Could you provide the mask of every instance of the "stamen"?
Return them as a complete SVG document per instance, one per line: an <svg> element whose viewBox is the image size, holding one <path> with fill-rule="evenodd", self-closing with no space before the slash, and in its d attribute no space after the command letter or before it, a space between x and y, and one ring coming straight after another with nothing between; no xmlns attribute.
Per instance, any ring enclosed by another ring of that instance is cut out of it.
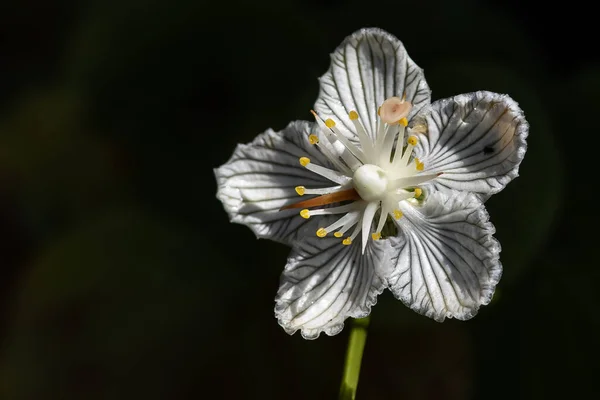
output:
<svg viewBox="0 0 600 400"><path fill-rule="evenodd" d="M418 140L416 136L412 135L407 139L407 146L405 150L402 158L397 166L403 167L407 166L410 157L415 146L418 142Z"/></svg>
<svg viewBox="0 0 600 400"><path fill-rule="evenodd" d="M316 232L316 235L321 238L325 237L326 236L328 232L323 228L319 228Z"/></svg>
<svg viewBox="0 0 600 400"><path fill-rule="evenodd" d="M381 237L381 233L379 232L375 232L377 233L372 233L372 235L371 235L373 240L379 240Z"/></svg>
<svg viewBox="0 0 600 400"><path fill-rule="evenodd" d="M392 163L393 168L394 167L398 166L401 159L403 146L404 146L404 141L405 127L403 124L399 124L399 129L398 136L396 144L396 149L394 155L394 156Z"/></svg>
<svg viewBox="0 0 600 400"><path fill-rule="evenodd" d="M398 131L399 125L388 125L385 135L384 141L380 150L380 155L379 164L385 168L389 167L391 160L391 153L393 146L394 141Z"/></svg>
<svg viewBox="0 0 600 400"><path fill-rule="evenodd" d="M336 139L340 141L361 163L365 164L365 157L363 152L346 138L342 133L336 126L336 122L331 119L327 119L325 122L326 127L330 129L335 135Z"/></svg>
<svg viewBox="0 0 600 400"><path fill-rule="evenodd" d="M399 124L405 127L408 125L408 121L406 117L402 118L398 121L398 125Z"/></svg>
<svg viewBox="0 0 600 400"><path fill-rule="evenodd" d="M421 161L417 158L414 158L415 162L416 170L419 171L423 171L424 169L424 163L420 162Z"/></svg>
<svg viewBox="0 0 600 400"><path fill-rule="evenodd" d="M300 213L301 217L305 219L309 219L311 215L310 216L310 211L308 209L304 209L300 211Z"/></svg>
<svg viewBox="0 0 600 400"><path fill-rule="evenodd" d="M350 239L350 243L357 237L360 232L362 228L362 220L364 217L364 213L363 216L358 220L355 228L353 232L349 238Z"/></svg>
<svg viewBox="0 0 600 400"><path fill-rule="evenodd" d="M365 249L367 244L368 236L371 231L371 226L374 216L376 212L379 207L379 201L375 202L372 202L368 204L364 211L362 219L362 253L364 254Z"/></svg>
<svg viewBox="0 0 600 400"><path fill-rule="evenodd" d="M324 122L322 119L313 109L311 112L315 118L318 124L326 135L327 136L333 136L333 138L339 141L345 146L346 150L341 156L351 169L354 170L359 167L361 163L364 164L364 155L361 150L351 143L335 126L335 122L331 118Z"/></svg>
<svg viewBox="0 0 600 400"><path fill-rule="evenodd" d="M279 209L280 211L288 209L297 208L305 208L321 206L329 204L336 203L349 200L359 200L360 197L354 188L327 194L296 203L285 206Z"/></svg>
<svg viewBox="0 0 600 400"><path fill-rule="evenodd" d="M303 196L304 195L306 190L304 186L299 186L295 187L295 190L299 196Z"/></svg>
<svg viewBox="0 0 600 400"><path fill-rule="evenodd" d="M352 171L350 168L340 161L340 157L337 153L328 139L327 138L323 141L316 142L316 145L330 162L336 166L340 172L344 173L348 176L352 176Z"/></svg>
<svg viewBox="0 0 600 400"><path fill-rule="evenodd" d="M385 206L385 202L382 202L381 211L379 220L378 225L375 232L380 234L385 224L389 212L389 208Z"/></svg>
<svg viewBox="0 0 600 400"><path fill-rule="evenodd" d="M397 220L399 220L403 215L403 213L399 210L397 209L393 211L394 218Z"/></svg>
<svg viewBox="0 0 600 400"><path fill-rule="evenodd" d="M355 211L347 214L336 221L329 226L324 229L328 232L330 232L336 229L349 223L356 223L360 215L360 211ZM334 237L342 237L343 233L339 231L334 233Z"/></svg>
<svg viewBox="0 0 600 400"><path fill-rule="evenodd" d="M326 178L334 182L339 184L343 184L347 183L350 179L349 177L337 171L331 169L316 165L310 162L310 159L306 157L301 157L299 160L301 165L309 170Z"/></svg>
<svg viewBox="0 0 600 400"><path fill-rule="evenodd" d="M309 136L309 140L310 144L314 145L319 143L319 140L317 136L313 134L312 134L310 135Z"/></svg>
<svg viewBox="0 0 600 400"><path fill-rule="evenodd" d="M365 129L361 122L360 122L358 113L355 111L350 111L349 116L350 120L354 125L362 148L365 155L367 159L372 159L373 151L373 143L367 134Z"/></svg>
<svg viewBox="0 0 600 400"><path fill-rule="evenodd" d="M376 136L374 147L376 155L380 150L384 140L386 132L386 128L387 126L380 118L377 134L377 138Z"/></svg>
<svg viewBox="0 0 600 400"><path fill-rule="evenodd" d="M358 208L360 208L360 204L354 203L350 203L352 204L347 204L342 206L326 208L323 209L309 210L310 216L325 215L339 214L346 213L354 211ZM329 231L333 229L337 228L336 226L335 228L327 229Z"/></svg>
<svg viewBox="0 0 600 400"><path fill-rule="evenodd" d="M348 224L341 230L342 234L350 228L356 224L356 226L351 236L350 236L343 240L342 244L346 245L350 245L352 242L356 237L361 230L361 217L359 216L356 221L350 224Z"/></svg>
<svg viewBox="0 0 600 400"><path fill-rule="evenodd" d="M388 189L404 188L409 187L415 186L430 180L437 178L441 173L436 174L416 175L414 176L401 178L388 182Z"/></svg>
<svg viewBox="0 0 600 400"><path fill-rule="evenodd" d="M350 213L353 217L346 222L338 231L334 236L339 237L341 237L360 220L361 216L361 211Z"/></svg>
<svg viewBox="0 0 600 400"><path fill-rule="evenodd" d="M422 194L422 189L418 188L415 188L414 193L414 197L417 198L421 196Z"/></svg>

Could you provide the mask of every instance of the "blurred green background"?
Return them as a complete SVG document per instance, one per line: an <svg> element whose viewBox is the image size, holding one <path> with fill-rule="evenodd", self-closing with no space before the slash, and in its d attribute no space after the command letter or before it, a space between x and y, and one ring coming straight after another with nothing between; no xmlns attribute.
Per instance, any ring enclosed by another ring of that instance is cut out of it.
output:
<svg viewBox="0 0 600 400"><path fill-rule="evenodd" d="M435 99L477 90L508 93L520 103L531 125L529 148L518 179L487 203L501 243L505 272L493 302L467 323L451 321L439 324L411 312L386 291L374 309L357 398L443 399L572 398L597 392L600 270L592 251L596 246L595 216L591 173L599 138L595 122L600 104L600 63L597 47L584 41L593 37L593 16L572 2L547 14L533 4L468 0L416 2L268 1L261 2L24 0L3 2L0 8L0 317L0 399L9 399L333 399L337 396L348 332L310 342L284 333L273 317L274 298L288 249L267 241L257 241L248 228L231 224L217 199L212 169L227 161L237 142L248 142L267 128L282 129L290 120L308 119L318 91L317 77L327 70L330 52L348 35L360 27L379 26L398 36L424 71Z"/></svg>

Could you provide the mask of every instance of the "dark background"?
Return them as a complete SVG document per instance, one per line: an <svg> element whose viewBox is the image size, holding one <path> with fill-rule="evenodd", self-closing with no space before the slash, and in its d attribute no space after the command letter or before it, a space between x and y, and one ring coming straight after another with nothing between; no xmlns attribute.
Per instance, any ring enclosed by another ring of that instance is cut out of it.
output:
<svg viewBox="0 0 600 400"><path fill-rule="evenodd" d="M332 399L337 396L348 332L310 342L284 333L273 317L274 298L288 249L275 243L256 240L248 228L231 224L216 197L212 169L227 161L237 142L248 142L267 128L282 129L290 120L308 119L318 91L317 77L327 70L330 52L353 30L376 25L398 36L425 72L434 100L479 89L507 93L519 102L531 124L529 150L520 170L522 176L486 203L500 239L505 272L493 302L469 322L446 321L442 325L413 313L386 291L374 308L357 398L441 399L576 398L597 392L599 316L596 177L591 177L597 161L600 69L594 14L573 2L531 4L515 1L364 2L270 1L251 3L187 1L57 1L2 1L0 14L0 399L197 399L201 398Z"/></svg>

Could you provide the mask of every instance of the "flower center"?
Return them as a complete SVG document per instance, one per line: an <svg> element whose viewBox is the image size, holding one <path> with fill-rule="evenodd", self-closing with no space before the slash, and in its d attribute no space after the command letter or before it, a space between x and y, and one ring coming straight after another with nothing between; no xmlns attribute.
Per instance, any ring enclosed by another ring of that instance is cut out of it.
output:
<svg viewBox="0 0 600 400"><path fill-rule="evenodd" d="M383 169L376 165L370 164L366 164L359 167L354 173L352 181L353 186L363 200L368 201L382 200L387 190L388 181L386 172Z"/></svg>
<svg viewBox="0 0 600 400"><path fill-rule="evenodd" d="M424 174L424 164L418 159L412 156L413 150L418 143L417 132L408 128L408 116L413 105L404 98L393 97L385 100L378 111L379 119L376 132L367 133L356 111L350 111L348 115L350 124L346 122L346 126L355 126L353 132L361 145L358 145L348 139L332 119L323 120L312 110L320 129L318 134L312 134L307 138L310 144L317 146L334 167L333 169L313 164L309 158L303 156L298 160L303 167L335 183L335 186L320 188L307 188L301 185L295 188L298 195L319 195L307 200L285 206L281 209L301 208L300 215L305 219L319 215L343 214L343 216L328 226L319 228L316 232L317 237L325 237L332 232L335 238L342 238L352 229L351 233L342 240L342 244L349 246L358 235L362 233L362 250L364 254L370 232L372 240L378 240L388 217L398 220L403 216L401 209L409 203L417 205L422 196L422 190L417 186L435 178L441 174ZM409 135L405 140L405 129ZM378 221L376 215L379 210Z"/></svg>

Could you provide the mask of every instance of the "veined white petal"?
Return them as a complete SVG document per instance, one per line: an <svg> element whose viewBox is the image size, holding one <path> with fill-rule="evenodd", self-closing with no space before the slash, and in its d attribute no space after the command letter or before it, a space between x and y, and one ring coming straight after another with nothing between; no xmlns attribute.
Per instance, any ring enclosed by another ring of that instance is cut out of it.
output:
<svg viewBox="0 0 600 400"><path fill-rule="evenodd" d="M464 192L454 192L450 194L435 192L428 197L424 206L420 209L406 204L402 209L404 217L397 221L405 241L400 247L395 269L389 279L389 289L411 309L441 322L446 318L468 319L474 316L481 305L488 304L501 275L502 267L499 259L500 245L492 236L495 230L481 201L475 194Z"/></svg>
<svg viewBox="0 0 600 400"><path fill-rule="evenodd" d="M385 288L386 275L391 269L390 261L394 252L388 240L374 241L370 240L365 252L365 256L361 255L361 246L357 243L348 246L342 245L340 239L327 237L319 238L312 236L296 242L281 278L280 286L276 299L275 314L280 325L291 335L299 329L305 339L316 339L322 331L331 336L339 333L343 327L344 320L349 317L359 318L367 316L370 312L371 306L375 304L377 295ZM318 225L311 225L315 230L320 226L326 226L335 219L321 219Z"/></svg>
<svg viewBox="0 0 600 400"><path fill-rule="evenodd" d="M406 99L414 105L409 117L416 114L422 107L430 103L430 91L422 71L409 57L402 43L394 36L380 29L374 28L366 28L358 31L344 40L331 56L331 64L329 70L320 79L320 91L315 108L321 117L334 119L340 131L354 141L359 140L354 133L355 129L348 116L350 111L357 111L367 133L371 138L375 138L380 120L377 114L378 107L389 97L406 95Z"/></svg>
<svg viewBox="0 0 600 400"><path fill-rule="evenodd" d="M292 243L300 228L308 221L298 216L298 209L279 211L281 207L297 202L299 197L295 190L295 186L305 186L315 188L331 186L331 181L302 167L298 161L300 157L307 157L322 166L332 167L330 163L317 148L309 143L308 134L315 129L313 123L296 121L289 124L283 131L277 132L269 130L257 137L252 143L245 145L238 145L229 161L215 170L218 186L217 198L222 202L232 222L248 225L259 238L268 238L285 243Z"/></svg>
<svg viewBox="0 0 600 400"><path fill-rule="evenodd" d="M422 124L427 125L427 135L419 135L419 141L413 153L424 163L426 173L441 172L445 173L431 183L439 190L450 189L474 192L479 194L483 198L500 191L514 178L518 176L518 169L526 151L526 141L529 126L516 102L506 95L480 91L438 101L425 108L411 121L411 125Z"/></svg>

